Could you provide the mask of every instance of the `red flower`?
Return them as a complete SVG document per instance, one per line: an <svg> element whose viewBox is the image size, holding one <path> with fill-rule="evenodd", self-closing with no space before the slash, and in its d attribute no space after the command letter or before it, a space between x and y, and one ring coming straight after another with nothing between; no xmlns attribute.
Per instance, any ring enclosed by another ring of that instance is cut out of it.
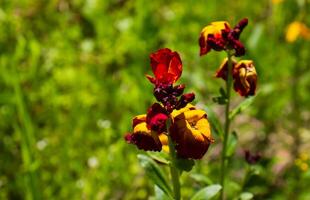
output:
<svg viewBox="0 0 310 200"><path fill-rule="evenodd" d="M160 104L156 103L154 103L148 110L147 116L146 118L147 128L157 132L165 132L166 130L166 120L168 119L168 115L166 111Z"/></svg>
<svg viewBox="0 0 310 200"><path fill-rule="evenodd" d="M163 48L165 49L160 49L156 52L151 54L150 57L152 70L155 76L155 78L148 75L147 76L148 79L154 84L172 84L176 82L180 77L182 73L182 62L178 53L177 52L173 52L169 49L167 48Z"/></svg>

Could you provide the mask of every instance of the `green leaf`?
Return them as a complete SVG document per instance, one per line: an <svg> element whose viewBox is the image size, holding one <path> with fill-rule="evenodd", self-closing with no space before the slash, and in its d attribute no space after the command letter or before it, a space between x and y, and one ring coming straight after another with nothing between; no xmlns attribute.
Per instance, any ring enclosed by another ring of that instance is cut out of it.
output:
<svg viewBox="0 0 310 200"><path fill-rule="evenodd" d="M241 200L249 200L253 199L254 195L252 193L248 192L245 192L241 193L241 194L239 198Z"/></svg>
<svg viewBox="0 0 310 200"><path fill-rule="evenodd" d="M221 105L223 105L227 104L228 101L226 91L221 87L219 90L220 96L217 96L212 98L213 102L217 103Z"/></svg>
<svg viewBox="0 0 310 200"><path fill-rule="evenodd" d="M168 154L164 152L147 152L147 153L151 158L157 162L159 162L161 164L167 164L165 165L169 164L170 161L168 160L169 158Z"/></svg>
<svg viewBox="0 0 310 200"><path fill-rule="evenodd" d="M176 165L178 169L182 171L186 171L188 172L192 169L195 164L194 160L191 160L178 158L176 160Z"/></svg>
<svg viewBox="0 0 310 200"><path fill-rule="evenodd" d="M222 97L226 98L227 100L227 95L225 90L221 87L219 90L220 93Z"/></svg>
<svg viewBox="0 0 310 200"><path fill-rule="evenodd" d="M212 101L221 105L223 105L227 104L227 98L220 96L216 96L218 97L214 97L213 96Z"/></svg>
<svg viewBox="0 0 310 200"><path fill-rule="evenodd" d="M228 157L232 156L235 152L237 145L238 141L238 137L236 132L234 130L231 135L230 135L228 139L227 150L226 156Z"/></svg>
<svg viewBox="0 0 310 200"><path fill-rule="evenodd" d="M218 184L213 184L215 185L206 186L208 187L203 188L196 193L191 199L192 200L207 200L211 199L217 195L218 193L222 188L222 186Z"/></svg>
<svg viewBox="0 0 310 200"><path fill-rule="evenodd" d="M213 181L211 179L204 175L200 174L196 173L198 174L193 173L195 174L191 173L190 176L190 177L196 181L197 182L199 182L204 184L209 185L213 184Z"/></svg>
<svg viewBox="0 0 310 200"><path fill-rule="evenodd" d="M230 112L229 117L231 121L235 116L243 111L252 104L254 100L257 95L256 96L252 96L247 98L242 102L233 110Z"/></svg>
<svg viewBox="0 0 310 200"><path fill-rule="evenodd" d="M140 164L144 169L146 173L146 174L162 191L166 194L171 197L172 195L172 191L166 179L164 174L157 164L149 157L145 155L139 154L137 156L139 160Z"/></svg>
<svg viewBox="0 0 310 200"><path fill-rule="evenodd" d="M172 198L166 195L163 190L162 190L156 185L154 186L155 196L155 200L172 200Z"/></svg>
<svg viewBox="0 0 310 200"><path fill-rule="evenodd" d="M211 108L207 107L205 107L205 109L207 113L207 117L209 121L211 124L211 126L212 132L216 134L220 137L224 136L223 135L223 131L220 121L217 117L216 115Z"/></svg>

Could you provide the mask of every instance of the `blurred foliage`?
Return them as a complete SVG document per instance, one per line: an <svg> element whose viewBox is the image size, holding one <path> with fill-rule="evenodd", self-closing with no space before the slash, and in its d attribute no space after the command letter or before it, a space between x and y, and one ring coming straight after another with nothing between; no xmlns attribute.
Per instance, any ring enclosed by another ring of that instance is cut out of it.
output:
<svg viewBox="0 0 310 200"><path fill-rule="evenodd" d="M249 108L236 118L235 127L239 140L230 168L229 197L234 198L254 195L255 199L309 199L308 184L310 180L309 162L310 128L310 97L309 42L300 38L293 43L286 43L285 38L286 26L297 19L310 26L309 5L308 0L217 1L195 0L182 1L112 0L52 0L48 1L32 0L0 0L0 182L0 199L22 199L26 198L53 199L146 199L154 193L154 188L138 164L136 147L124 143L123 136L130 129L132 116L144 113L153 100L152 89L144 74L151 73L148 55L159 48L168 47L179 52L182 58L184 67L182 82L187 84L187 90L196 92L196 103L212 108L222 120L223 109L212 102L212 97L216 96L223 81L214 78L214 73L225 55L212 52L207 56L199 58L198 38L201 29L214 20L226 20L234 24L243 17L248 17L250 22L241 38L247 48L246 57L255 61L259 77L259 93ZM199 180L190 177L188 173L182 174L185 199L211 182L218 183L218 174L220 142L218 138L205 158L197 163L193 171L200 176ZM263 159L243 182L247 167L243 157L244 148L263 153ZM234 96L235 105L242 100ZM298 158L306 153L308 157ZM35 195L30 197L31 190Z"/></svg>

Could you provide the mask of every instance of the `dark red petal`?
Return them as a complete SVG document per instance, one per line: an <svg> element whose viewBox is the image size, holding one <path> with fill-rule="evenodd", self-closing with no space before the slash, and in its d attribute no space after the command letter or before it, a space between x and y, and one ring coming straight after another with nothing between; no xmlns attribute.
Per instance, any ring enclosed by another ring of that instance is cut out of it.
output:
<svg viewBox="0 0 310 200"><path fill-rule="evenodd" d="M162 146L160 142L156 142L151 136L143 134L136 133L131 135L131 144L135 144L138 148L147 151L161 151L162 147Z"/></svg>
<svg viewBox="0 0 310 200"><path fill-rule="evenodd" d="M132 139L131 135L132 137L132 134L130 133L126 133L124 137L125 140L128 144L131 143Z"/></svg>
<svg viewBox="0 0 310 200"><path fill-rule="evenodd" d="M201 56L208 53L211 49L207 44L206 39L201 33L201 35L199 39L200 52L200 56Z"/></svg>
<svg viewBox="0 0 310 200"><path fill-rule="evenodd" d="M179 55L177 52L173 52L169 49L167 48L163 48L165 49L160 49L156 52L151 54L150 57L151 62L151 66L157 82L168 84L172 84L178 80L181 75L182 71L182 63Z"/></svg>

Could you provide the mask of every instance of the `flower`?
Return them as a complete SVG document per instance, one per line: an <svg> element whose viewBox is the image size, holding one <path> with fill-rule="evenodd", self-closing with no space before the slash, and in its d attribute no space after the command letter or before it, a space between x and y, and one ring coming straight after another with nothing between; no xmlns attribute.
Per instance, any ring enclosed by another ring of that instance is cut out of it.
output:
<svg viewBox="0 0 310 200"><path fill-rule="evenodd" d="M256 164L261 158L261 154L259 153L254 154L249 151L250 150L246 150L244 151L245 155L244 154L246 162L251 165Z"/></svg>
<svg viewBox="0 0 310 200"><path fill-rule="evenodd" d="M237 92L242 96L247 96L254 95L256 91L257 79L257 74L252 60L242 60L237 63L235 60L232 60L232 71L231 73L233 77L234 90ZM227 80L228 64L228 60L229 59L225 58L217 72L215 76L218 78L221 78L226 81Z"/></svg>
<svg viewBox="0 0 310 200"><path fill-rule="evenodd" d="M167 145L167 137L164 133L160 133L153 131L147 127L146 119L146 115L144 113L143 115L139 115L134 118L133 121L133 133L129 133L125 135L125 139L128 143L136 145L138 148L147 151L161 151L162 149L162 145ZM163 140L163 144L162 143Z"/></svg>
<svg viewBox="0 0 310 200"><path fill-rule="evenodd" d="M225 58L217 71L215 76L218 78L221 78L226 81L227 80L228 64L228 58ZM233 65L231 73L232 73L233 69L233 68L237 62L234 60L232 60L232 63Z"/></svg>
<svg viewBox="0 0 310 200"><path fill-rule="evenodd" d="M234 90L240 94L242 96L247 96L254 95L256 91L257 79L257 74L252 60L240 60L233 68L233 69Z"/></svg>
<svg viewBox="0 0 310 200"><path fill-rule="evenodd" d="M310 38L310 30L304 23L296 21L295 21L291 23L290 23L287 28L286 35L286 41L290 43L291 43L297 40L299 38L297 37L302 37L304 39L309 40Z"/></svg>
<svg viewBox="0 0 310 200"><path fill-rule="evenodd" d="M213 22L209 25L203 28L201 32L199 40L200 50L200 56L206 54L212 49L216 51L229 50L234 49L235 51L235 56L241 56L245 54L245 49L243 45L239 40L240 35L241 33L248 23L248 21L245 17L244 19L240 20L238 24L232 29L229 24L229 23L225 21L221 21Z"/></svg>
<svg viewBox="0 0 310 200"><path fill-rule="evenodd" d="M146 118L147 128L157 132L162 132L166 131L166 120L168 119L168 115L166 110L158 103L154 103L148 110L148 112Z"/></svg>
<svg viewBox="0 0 310 200"><path fill-rule="evenodd" d="M167 84L167 85L175 83L180 77L182 73L182 62L178 53L174 52L167 48L162 48L164 49L160 49L154 53L153 52L150 56L152 70L155 76L155 78L148 75L147 76L151 83L156 84Z"/></svg>
<svg viewBox="0 0 310 200"><path fill-rule="evenodd" d="M208 149L213 140L211 136L211 132L209 123L207 119L207 114L202 110L198 110L193 106L191 104L187 104L187 106L179 110L174 110L171 115L172 117L172 124L170 128L171 139L175 142L175 146L178 157L182 158L191 159L201 159Z"/></svg>

